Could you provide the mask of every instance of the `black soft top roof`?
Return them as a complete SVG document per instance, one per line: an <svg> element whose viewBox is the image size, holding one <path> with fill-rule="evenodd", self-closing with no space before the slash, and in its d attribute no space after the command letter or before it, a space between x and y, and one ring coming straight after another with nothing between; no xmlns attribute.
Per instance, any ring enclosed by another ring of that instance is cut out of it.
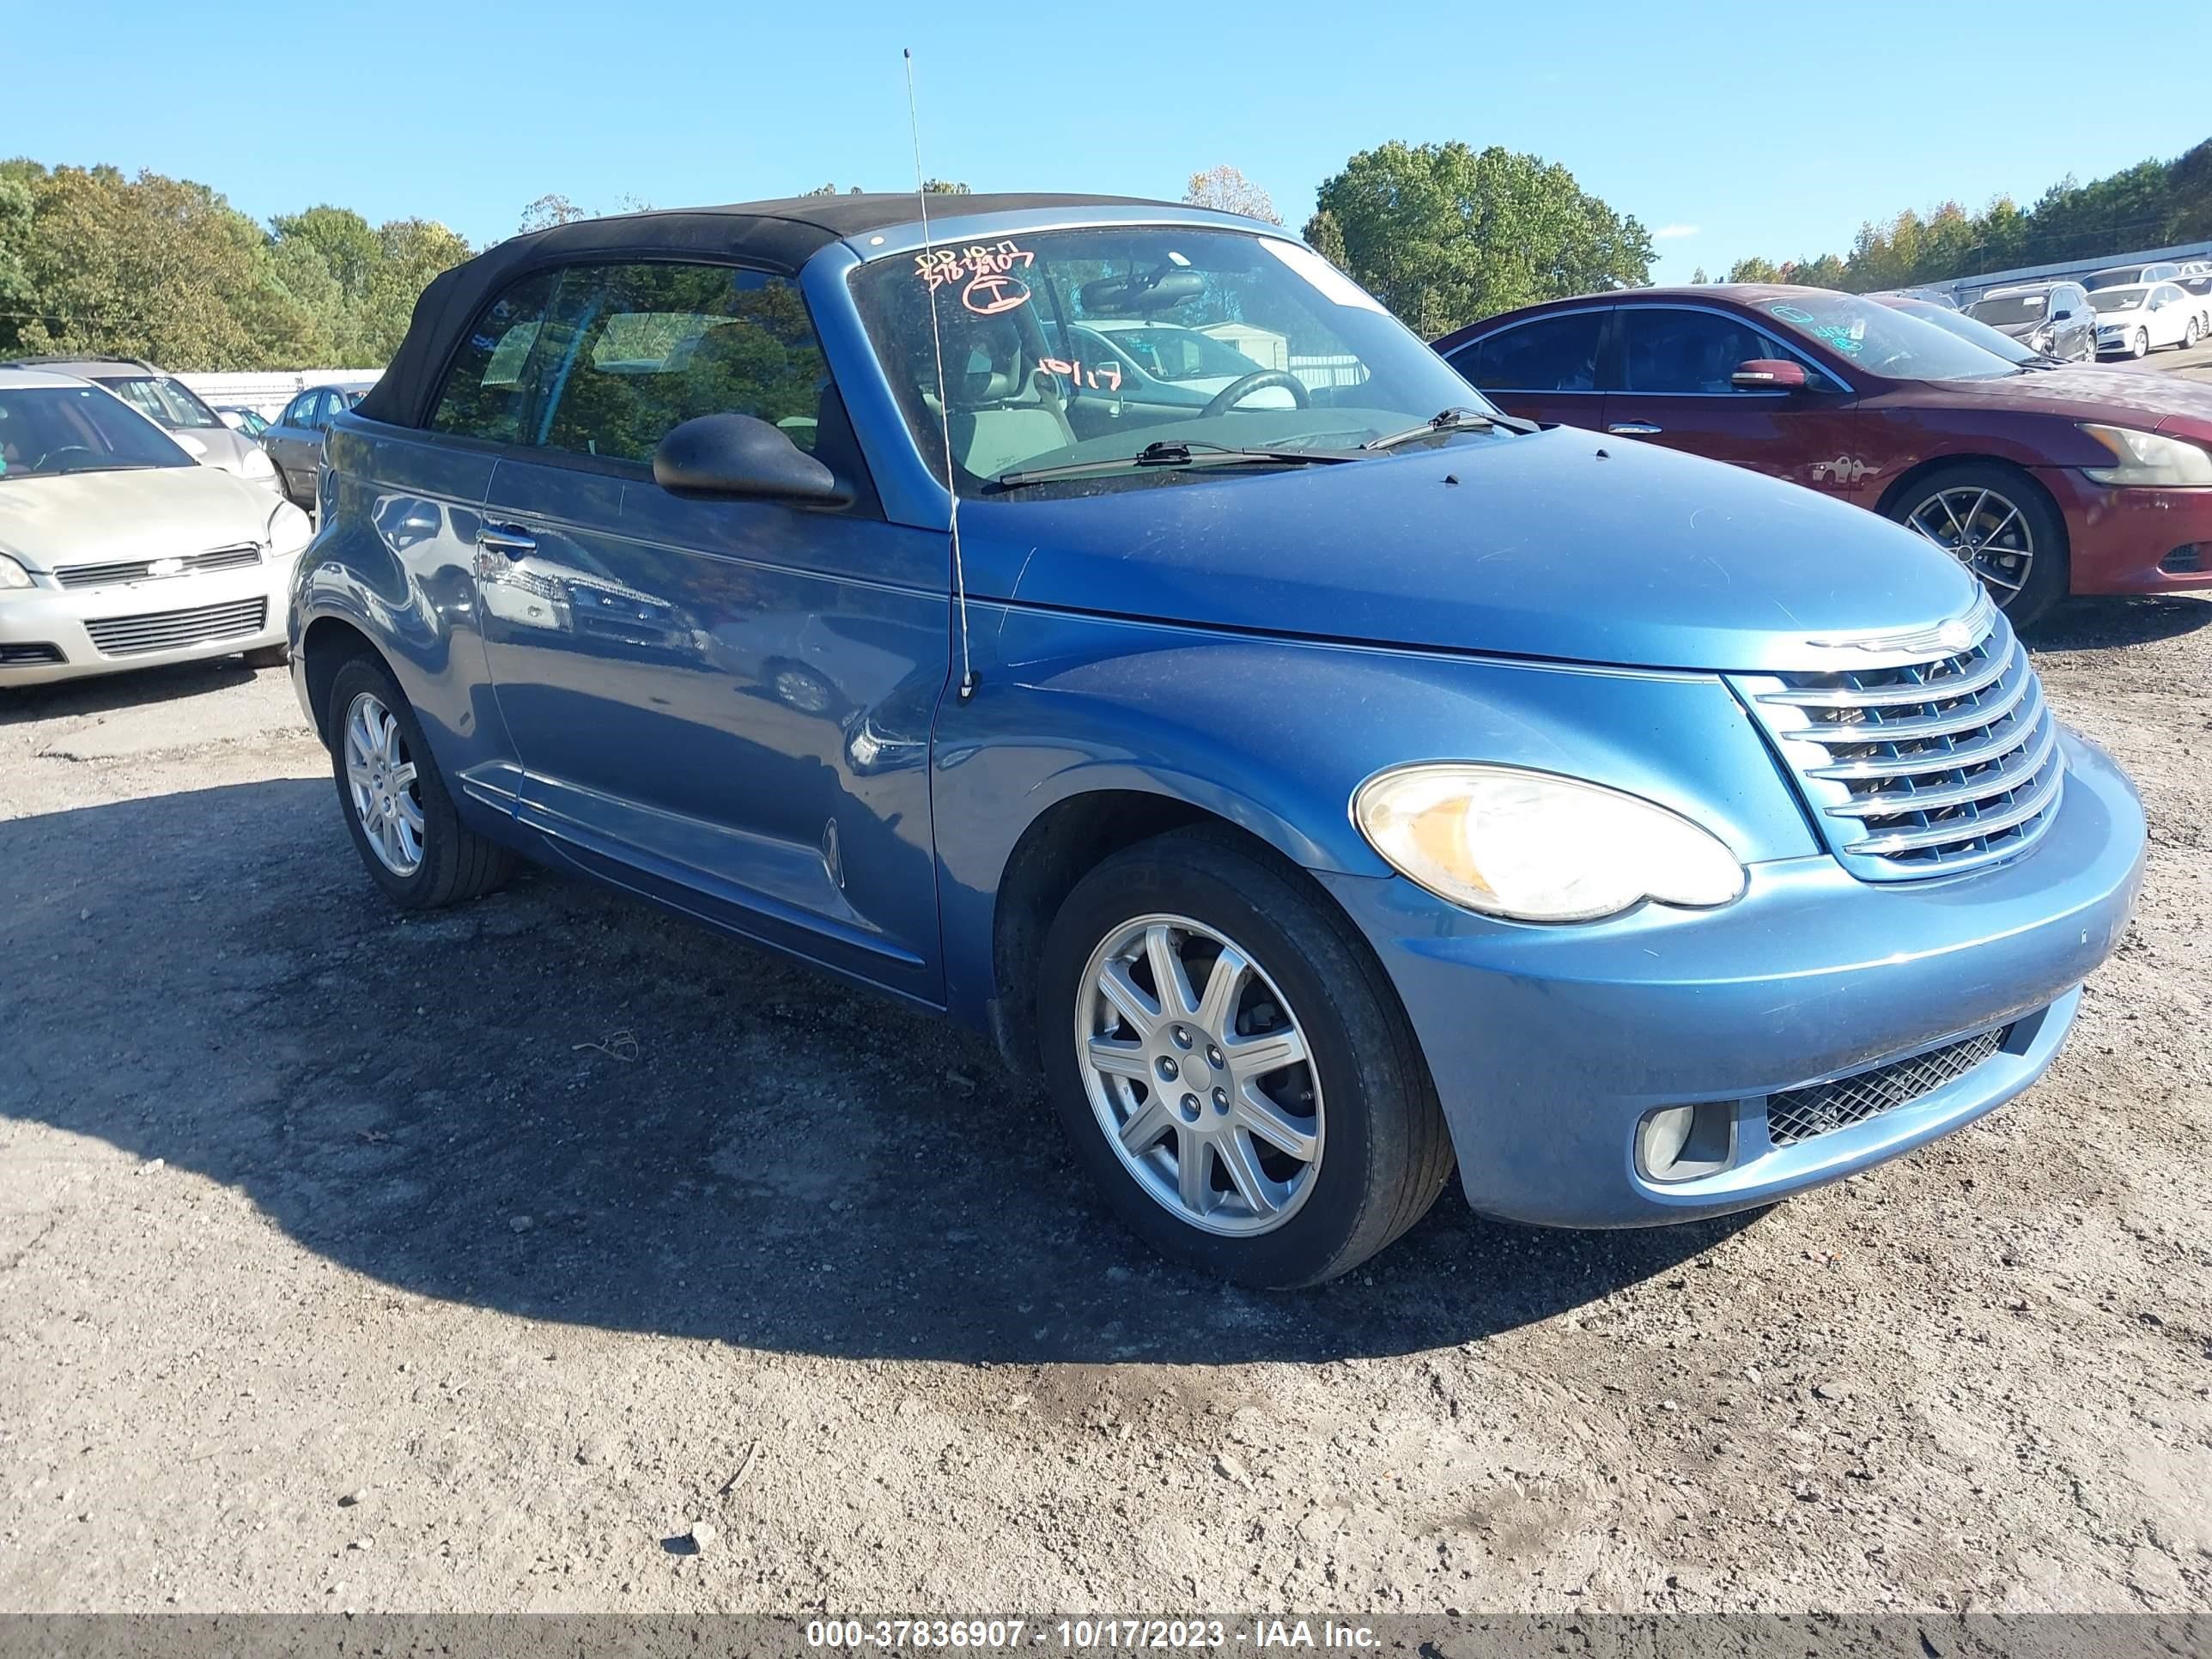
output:
<svg viewBox="0 0 2212 1659"><path fill-rule="evenodd" d="M532 269L599 257L635 255L728 258L793 275L817 250L831 242L915 223L921 217L914 192L812 196L708 208L647 212L575 222L509 239L434 278L418 301L408 333L384 374L355 412L366 419L416 427L427 421L442 370L461 334L495 294ZM1135 198L1060 193L939 195L931 198L932 220L1029 210L1166 205Z"/></svg>

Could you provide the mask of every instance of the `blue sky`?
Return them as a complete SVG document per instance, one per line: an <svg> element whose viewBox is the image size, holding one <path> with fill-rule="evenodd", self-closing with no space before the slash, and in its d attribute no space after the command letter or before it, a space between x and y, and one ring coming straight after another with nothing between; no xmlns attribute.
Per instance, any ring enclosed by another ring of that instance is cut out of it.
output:
<svg viewBox="0 0 2212 1659"><path fill-rule="evenodd" d="M1074 189L1174 198L1193 170L1226 161L1267 188L1294 228L1348 155L1394 137L1501 144L1566 164L1583 185L1658 233L1661 281L1756 252L1779 258L1844 249L1861 220L1954 197L1972 208L2004 191L2027 201L2068 171L2084 179L2212 137L2212 6L2187 0L2146 12L2127 70L2100 68L2054 21L2096 15L2075 4L1762 6L1333 4L1066 8L957 0L902 6L842 0L815 5L396 1L373 7L305 0L250 9L113 0L73 8L70 27L40 31L37 73L11 72L0 108L0 155L158 170L210 184L256 218L329 200L378 219L411 215L441 219L479 244L512 234L524 204L549 191L605 211L628 195L662 207L789 194L824 182L902 189L913 182L900 47L915 48L927 171L984 189Z"/></svg>

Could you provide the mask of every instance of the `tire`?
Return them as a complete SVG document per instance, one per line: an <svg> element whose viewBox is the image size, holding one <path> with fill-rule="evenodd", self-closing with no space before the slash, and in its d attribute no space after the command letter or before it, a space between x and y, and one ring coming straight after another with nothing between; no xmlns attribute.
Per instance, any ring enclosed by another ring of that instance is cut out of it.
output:
<svg viewBox="0 0 2212 1659"><path fill-rule="evenodd" d="M2199 330L2197 319L2192 317L2187 323L2185 337L2180 348L2185 350L2193 349L2197 345L2199 337Z"/></svg>
<svg viewBox="0 0 2212 1659"><path fill-rule="evenodd" d="M283 643L254 648L243 653L244 665L251 671L285 667L289 662L289 647Z"/></svg>
<svg viewBox="0 0 2212 1659"><path fill-rule="evenodd" d="M2147 329L2138 327L2131 344L2131 356L2138 360L2147 357L2151 349L2149 343Z"/></svg>
<svg viewBox="0 0 2212 1659"><path fill-rule="evenodd" d="M2016 509L2025 527L2028 558L2025 582L2014 592L1965 558L2018 630L2032 625L2068 594L2070 580L2069 549L2064 522L2044 491L2019 470L2001 464L1976 462L1942 467L1917 481L1890 503L1887 514L1959 557L1944 538L1916 520L1933 500L1962 492L1986 492L1990 502ZM1980 527L1989 530L1999 514L1999 507L1985 507ZM1949 520L1939 511L1924 516L1948 531ZM1987 561L2001 574L2006 564L2001 555Z"/></svg>
<svg viewBox="0 0 2212 1659"><path fill-rule="evenodd" d="M1079 1157L1121 1220L1162 1254L1233 1281L1265 1289L1310 1285L1346 1272L1401 1236L1430 1209L1454 1166L1443 1114L1415 1037L1377 961L1346 918L1284 868L1255 854L1230 832L1201 829L1172 832L1112 855L1077 884L1049 927L1038 977L1037 1024L1050 1097ZM1250 963L1226 1018L1158 1013L1151 1056L1130 1047L1139 1027L1100 990L1102 963L1122 968L1139 994L1159 985L1148 946L1156 926L1172 948L1191 952L1184 968L1194 1006L1218 981L1205 955L1224 941ZM1312 1155L1304 1158L1245 1129L1248 1073L1235 1055L1254 1030L1279 1042L1285 1031L1303 1041L1306 1059L1266 1074L1275 1124L1306 1133ZM1121 1152L1107 1125L1133 1128L1154 1101L1169 1132L1147 1151ZM1094 1071L1079 1033L1099 1032L1144 1079ZM1182 1197L1186 1145L1205 1172L1201 1221ZM1153 1094L1155 1068L1178 1053L1190 1073ZM1272 1214L1242 1196L1253 1181L1282 1200ZM1133 927L1146 941L1127 960L1107 954ZM1173 1040L1186 1025L1195 1040L1179 1051Z"/></svg>
<svg viewBox="0 0 2212 1659"><path fill-rule="evenodd" d="M411 707L383 664L368 656L356 656L343 663L334 676L323 722L342 814L368 873L393 904L405 910L434 909L480 896L500 886L513 871L514 854L461 823ZM373 708L388 716L397 730L398 763L413 769L398 789L386 787L371 799L410 798L420 823L415 836L417 855L409 868L388 857L372 836L348 771L353 718Z"/></svg>

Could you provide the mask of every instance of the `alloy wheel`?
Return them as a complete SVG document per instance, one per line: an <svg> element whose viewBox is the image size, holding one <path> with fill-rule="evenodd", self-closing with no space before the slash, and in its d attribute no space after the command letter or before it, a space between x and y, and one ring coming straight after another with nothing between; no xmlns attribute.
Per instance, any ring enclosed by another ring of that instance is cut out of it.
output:
<svg viewBox="0 0 2212 1659"><path fill-rule="evenodd" d="M1921 501L1906 517L1904 522L1954 557L1987 587L2001 606L2008 606L2026 586L2037 551L2030 523L2016 504L1996 490L1975 485L1958 485L1937 490Z"/></svg>
<svg viewBox="0 0 2212 1659"><path fill-rule="evenodd" d="M422 862L424 820L416 769L397 719L375 695L362 691L349 703L343 726L344 763L349 793L358 821L376 858L396 876L411 878Z"/></svg>
<svg viewBox="0 0 2212 1659"><path fill-rule="evenodd" d="M2133 348L2133 356L2137 358L2148 356L2150 348L2147 329L2138 329L2134 338Z"/></svg>
<svg viewBox="0 0 2212 1659"><path fill-rule="evenodd" d="M1079 980L1073 1024L1080 1073L1095 1118L1118 1159L1152 1199L1194 1228L1222 1236L1248 1237L1268 1232L1287 1223L1312 1193L1323 1152L1325 1124L1321 1085L1306 1034L1285 998L1249 952L1216 929L1183 916L1151 914L1121 925L1099 943Z"/></svg>

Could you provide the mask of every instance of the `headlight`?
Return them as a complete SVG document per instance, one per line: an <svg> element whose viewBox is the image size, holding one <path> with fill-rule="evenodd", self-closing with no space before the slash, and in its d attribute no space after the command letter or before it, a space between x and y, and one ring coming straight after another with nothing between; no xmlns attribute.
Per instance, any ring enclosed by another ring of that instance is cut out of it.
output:
<svg viewBox="0 0 2212 1659"><path fill-rule="evenodd" d="M1380 775L1362 786L1352 801L1353 819L1381 856L1400 872L1439 897L1486 914L1534 921L1589 921L1617 914L1647 900L1698 908L1727 904L1742 895L1747 879L1741 862L1713 835L1663 807L1610 788L1542 773L1474 763L1413 765Z"/></svg>
<svg viewBox="0 0 2212 1659"><path fill-rule="evenodd" d="M275 467L265 452L258 447L248 450L241 465L241 476L246 479L261 480L275 477Z"/></svg>
<svg viewBox="0 0 2212 1659"><path fill-rule="evenodd" d="M2187 441L2122 427L2083 422L2079 428L2112 453L2120 464L2113 467L2083 469L2087 477L2108 485L2177 487L2212 487L2212 452Z"/></svg>
<svg viewBox="0 0 2212 1659"><path fill-rule="evenodd" d="M28 588L33 586L29 574L22 565L7 556L0 555L0 591Z"/></svg>
<svg viewBox="0 0 2212 1659"><path fill-rule="evenodd" d="M312 539L313 526L307 515L289 501L280 501L273 511L268 522L267 532L271 558L283 558L297 554Z"/></svg>

